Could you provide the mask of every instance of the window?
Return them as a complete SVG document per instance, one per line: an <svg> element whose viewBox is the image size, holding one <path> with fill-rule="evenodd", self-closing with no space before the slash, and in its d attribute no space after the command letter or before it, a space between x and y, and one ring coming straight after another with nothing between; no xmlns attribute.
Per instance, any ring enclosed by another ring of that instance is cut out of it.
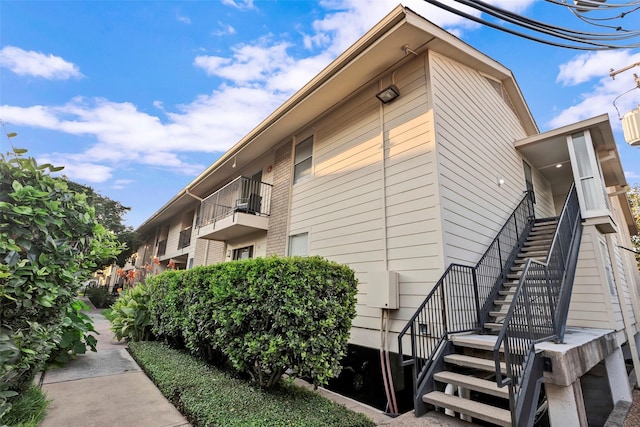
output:
<svg viewBox="0 0 640 427"><path fill-rule="evenodd" d="M582 210L583 218L587 218L602 215L608 215L609 211L608 200L604 183L598 162L593 147L589 131L584 131L573 134L567 137L576 187Z"/></svg>
<svg viewBox="0 0 640 427"><path fill-rule="evenodd" d="M605 269L605 273L609 287L611 295L614 296L616 295L615 281L613 271L611 259L606 243L602 240L599 239L601 254L603 261Z"/></svg>
<svg viewBox="0 0 640 427"><path fill-rule="evenodd" d="M308 256L308 233L300 233L289 237L289 243L288 256Z"/></svg>
<svg viewBox="0 0 640 427"><path fill-rule="evenodd" d="M233 250L233 260L237 260L246 259L252 258L253 252L253 246L249 246L245 247L236 249Z"/></svg>
<svg viewBox="0 0 640 427"><path fill-rule="evenodd" d="M313 139L313 138L312 136L295 145L294 174L294 184L311 176L312 168Z"/></svg>

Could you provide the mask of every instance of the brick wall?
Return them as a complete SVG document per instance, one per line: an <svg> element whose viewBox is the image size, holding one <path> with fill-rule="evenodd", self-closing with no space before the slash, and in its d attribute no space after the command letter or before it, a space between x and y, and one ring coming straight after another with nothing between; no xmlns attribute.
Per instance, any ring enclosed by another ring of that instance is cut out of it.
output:
<svg viewBox="0 0 640 427"><path fill-rule="evenodd" d="M225 256L224 252L225 242L202 239L197 239L196 243L194 259L194 266L210 265L222 262L225 260ZM207 242L209 242L208 255L207 252ZM207 258L205 261L205 254Z"/></svg>
<svg viewBox="0 0 640 427"><path fill-rule="evenodd" d="M271 214L269 220L269 228L267 234L267 245L266 252L267 256L275 255L282 256L286 255L287 235L287 227L289 216L289 202L292 168L291 164L292 148L292 143L287 143L276 150L275 158L273 184L271 199Z"/></svg>

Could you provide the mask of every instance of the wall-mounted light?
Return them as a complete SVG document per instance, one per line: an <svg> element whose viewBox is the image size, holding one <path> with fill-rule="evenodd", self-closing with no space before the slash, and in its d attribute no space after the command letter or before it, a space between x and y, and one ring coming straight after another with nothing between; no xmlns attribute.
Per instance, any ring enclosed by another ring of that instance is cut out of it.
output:
<svg viewBox="0 0 640 427"><path fill-rule="evenodd" d="M505 184L505 181L504 177L500 176L497 176L497 183L500 187L501 186Z"/></svg>
<svg viewBox="0 0 640 427"><path fill-rule="evenodd" d="M236 168L237 164L236 166L236 160L237 160L235 156L234 158L234 162L233 160L232 168Z"/></svg>
<svg viewBox="0 0 640 427"><path fill-rule="evenodd" d="M384 104L386 104L396 99L400 94L399 90L395 84L392 84L377 94L376 97Z"/></svg>

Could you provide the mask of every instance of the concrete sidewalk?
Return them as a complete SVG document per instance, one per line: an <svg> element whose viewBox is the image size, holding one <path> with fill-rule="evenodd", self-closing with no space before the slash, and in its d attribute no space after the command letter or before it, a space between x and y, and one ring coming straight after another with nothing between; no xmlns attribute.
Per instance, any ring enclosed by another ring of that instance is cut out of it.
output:
<svg viewBox="0 0 640 427"><path fill-rule="evenodd" d="M91 352L79 356L63 368L49 371L44 376L43 389L51 401L42 427L72 427L76 426L91 427L116 426L121 427L166 427L191 426L178 411L161 393L142 371L126 350L126 342L114 340L109 321L87 299L82 298L91 308L90 316L93 320L98 336L97 353Z"/></svg>
<svg viewBox="0 0 640 427"><path fill-rule="evenodd" d="M63 368L50 371L44 375L43 389L51 401L42 427L100 427L107 426L130 427L166 427L191 426L188 422L161 393L132 358L126 349L126 342L114 340L109 321L91 303L87 298L81 298L91 309L89 315L93 320L98 336L97 353L91 352L79 356ZM474 425L437 413L432 413L418 419L411 412L396 418L389 417L381 411L325 389L320 388L316 392L354 411L363 413L373 420L375 424L380 426L405 427L440 426L444 427L459 426L470 427ZM300 380L299 385L314 388Z"/></svg>

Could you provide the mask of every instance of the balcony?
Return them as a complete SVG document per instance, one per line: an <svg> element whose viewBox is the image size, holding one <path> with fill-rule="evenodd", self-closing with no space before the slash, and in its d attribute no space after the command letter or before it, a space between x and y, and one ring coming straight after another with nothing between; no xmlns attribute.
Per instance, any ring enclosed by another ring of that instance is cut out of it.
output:
<svg viewBox="0 0 640 427"><path fill-rule="evenodd" d="M165 255L166 251L167 241L167 239L163 240L158 242L157 251L157 256L159 257Z"/></svg>
<svg viewBox="0 0 640 427"><path fill-rule="evenodd" d="M193 228L189 227L181 231L180 232L179 236L178 249L182 249L189 246L191 243L191 239L192 229Z"/></svg>
<svg viewBox="0 0 640 427"><path fill-rule="evenodd" d="M272 185L262 182L254 181L245 177L239 177L211 195L202 201L197 221L198 233L199 238L224 241L239 237L256 231L268 229Z"/></svg>

